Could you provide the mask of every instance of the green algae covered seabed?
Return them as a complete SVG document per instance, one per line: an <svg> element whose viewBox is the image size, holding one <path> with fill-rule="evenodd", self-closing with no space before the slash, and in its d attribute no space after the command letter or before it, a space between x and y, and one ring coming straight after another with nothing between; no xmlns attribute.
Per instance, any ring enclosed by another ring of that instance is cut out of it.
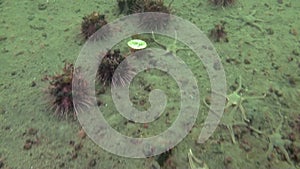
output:
<svg viewBox="0 0 300 169"><path fill-rule="evenodd" d="M260 134L244 126L235 125L239 120L224 120L206 143L202 144L195 144L208 111L202 102L196 124L188 136L173 149L171 155L165 160L160 156L143 159L132 159L116 156L102 149L80 132L81 128L79 123L71 119L66 120L55 117L50 108L49 99L45 91L49 83L43 80L46 75L53 75L61 71L63 67L63 61L75 62L83 45L80 33L82 17L96 11L105 14L108 21L112 21L118 18L118 10L116 1L100 0L79 0L73 1L47 0L0 0L0 140L0 168L11 169L42 169L65 168L84 169L88 168L107 169L152 169L157 168L170 169L186 169L191 167L188 160L188 155L191 149L195 157L202 160L210 169L233 168L261 169L268 168L300 168L300 102L300 0L238 0L235 5L224 8L215 8L205 0L179 1L175 0L172 6L174 14L193 23L205 33L209 35L211 29L220 22L224 22L229 42L212 42L221 58L226 74L228 94L232 93L238 86L240 75L242 79L242 97L266 95L263 99L250 99L243 102L243 107L252 127L261 130ZM99 97L105 106L100 106L109 122L114 128L124 134L137 137L144 137L157 134L169 127L176 117L179 102L178 87L171 77L162 75L163 82L156 75L162 72L149 72L140 75L136 78L150 84L152 88L160 88L166 91L168 98L167 115L163 115L157 122L150 123L146 128L144 125L127 123L125 119L117 114L108 92L102 93ZM210 86L207 74L202 65L193 64L194 54L180 50L177 55L187 62L197 79L200 91L202 97L208 96ZM148 92L136 86L137 96L132 96L133 102L140 103L139 99L147 99ZM232 125L236 145L232 143L231 134L225 125ZM161 43L171 43L170 40L158 37ZM139 105L141 109L146 107L147 103L143 106ZM200 164L194 163L200 168Z"/></svg>

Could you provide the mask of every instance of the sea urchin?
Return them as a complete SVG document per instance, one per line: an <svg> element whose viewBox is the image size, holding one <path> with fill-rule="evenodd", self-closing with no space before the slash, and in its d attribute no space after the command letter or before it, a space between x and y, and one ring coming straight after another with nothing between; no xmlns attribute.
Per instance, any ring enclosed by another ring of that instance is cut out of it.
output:
<svg viewBox="0 0 300 169"><path fill-rule="evenodd" d="M80 106L87 106L91 103L87 96L88 96L87 89L87 83L83 78L79 76L79 73L75 73L78 75L74 76L73 75L74 71L79 71L79 69L75 69L73 65L69 63L65 62L65 65L63 69L63 73L52 76L48 78L50 85L48 89L50 94L52 98L52 109L54 109L54 114L63 117L73 116L75 118L75 114L76 106L74 109L73 103L74 99L76 99L77 107ZM75 77L77 83L72 85L72 81L73 81Z"/></svg>
<svg viewBox="0 0 300 169"><path fill-rule="evenodd" d="M81 30L82 34L86 40L87 39L90 38L94 33L108 23L107 22L105 19L105 15L102 15L97 12L94 12L89 15L84 17L83 16L83 20L81 26ZM99 37L102 38L104 37ZM108 33L108 30L107 31Z"/></svg>
<svg viewBox="0 0 300 169"><path fill-rule="evenodd" d="M107 85L111 84L113 86L124 86L129 83L129 82L131 78L134 74L130 66L125 58L121 53L119 49L115 49L113 52L110 50L104 55L100 64L98 68L98 72L97 74L98 78L102 84Z"/></svg>
<svg viewBox="0 0 300 169"><path fill-rule="evenodd" d="M216 6L222 6L223 7L231 5L235 3L235 0L210 0L210 4L211 3Z"/></svg>
<svg viewBox="0 0 300 169"><path fill-rule="evenodd" d="M171 7L171 5L173 1L170 2L168 6L165 6L163 0L145 0L144 2L140 4L140 6L136 11L136 13L142 13L140 16L140 26L145 29L150 30L160 30L166 27L170 19Z"/></svg>

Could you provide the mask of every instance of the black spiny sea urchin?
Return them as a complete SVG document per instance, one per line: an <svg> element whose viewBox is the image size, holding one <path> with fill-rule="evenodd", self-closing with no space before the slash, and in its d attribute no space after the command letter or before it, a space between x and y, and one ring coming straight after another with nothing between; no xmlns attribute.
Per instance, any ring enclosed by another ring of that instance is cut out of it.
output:
<svg viewBox="0 0 300 169"><path fill-rule="evenodd" d="M121 53L119 49L115 49L113 52L110 50L104 55L98 69L98 73L97 74L98 78L102 84L107 85L111 84L113 86L124 86L129 83L129 82L131 78L134 74L130 66L123 55ZM118 67L118 71L116 71L117 69Z"/></svg>
<svg viewBox="0 0 300 169"><path fill-rule="evenodd" d="M229 6L235 3L235 0L209 0L210 2L211 3L216 6L223 6L221 7Z"/></svg>
<svg viewBox="0 0 300 169"><path fill-rule="evenodd" d="M94 12L84 17L81 25L81 32L85 39L87 39L91 37L94 33L108 23L107 22L105 19L105 15L99 14L98 12ZM99 35L99 36L95 38L102 38L106 35ZM105 32L107 33L109 32L108 28L107 26Z"/></svg>
<svg viewBox="0 0 300 169"><path fill-rule="evenodd" d="M68 63L66 62L63 69L63 73L52 76L51 75L48 79L50 84L48 88L49 93L51 96L52 104L51 108L54 109L54 114L60 117L66 117L71 116L76 117L75 111L78 106L88 106L91 104L91 100L88 97L87 86L87 82L83 79L85 78L81 77L79 73L76 73L76 76L73 76L74 71L79 71L79 69L75 69L73 65L73 64ZM75 82L78 82L72 86L72 81L76 78ZM77 106L75 108L73 104L74 98Z"/></svg>

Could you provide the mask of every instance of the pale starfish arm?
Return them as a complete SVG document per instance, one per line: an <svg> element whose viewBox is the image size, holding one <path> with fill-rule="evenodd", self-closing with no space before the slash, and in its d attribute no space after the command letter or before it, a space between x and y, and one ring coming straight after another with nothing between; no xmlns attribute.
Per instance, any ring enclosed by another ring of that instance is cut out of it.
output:
<svg viewBox="0 0 300 169"><path fill-rule="evenodd" d="M250 121L246 116L246 115L244 107L243 107L240 103L239 108L241 111L243 117L243 121L244 120L248 122L250 122Z"/></svg>
<svg viewBox="0 0 300 169"><path fill-rule="evenodd" d="M267 153L266 153L268 157L270 155L273 150L274 147L272 143L269 143Z"/></svg>
<svg viewBox="0 0 300 169"><path fill-rule="evenodd" d="M286 160L291 164L293 164L293 163L290 158L287 151L286 150L283 146L279 146L280 151L284 154Z"/></svg>
<svg viewBox="0 0 300 169"><path fill-rule="evenodd" d="M228 125L226 126L230 133L233 144L236 144L236 142L234 134L233 129L231 125Z"/></svg>
<svg viewBox="0 0 300 169"><path fill-rule="evenodd" d="M266 94L265 94L261 96L250 96L242 98L245 100L254 99L264 99L266 96Z"/></svg>
<svg viewBox="0 0 300 169"><path fill-rule="evenodd" d="M155 36L154 35L153 30L152 32L152 38L155 43L159 46L165 50L167 50L167 47L162 44L156 40Z"/></svg>
<svg viewBox="0 0 300 169"><path fill-rule="evenodd" d="M191 149L190 148L188 155L188 159L190 167L190 169L209 169L209 168L204 161L201 160L194 156L194 155Z"/></svg>

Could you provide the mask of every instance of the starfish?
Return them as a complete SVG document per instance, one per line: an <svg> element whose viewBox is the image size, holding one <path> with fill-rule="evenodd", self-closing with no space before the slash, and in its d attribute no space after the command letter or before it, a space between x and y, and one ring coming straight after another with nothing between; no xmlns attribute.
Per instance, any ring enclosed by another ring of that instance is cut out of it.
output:
<svg viewBox="0 0 300 169"><path fill-rule="evenodd" d="M152 38L155 43L159 46L166 51L165 55L171 55L175 56L179 50L189 50L189 48L177 48L177 33L175 30L175 39L173 43L168 45L164 45L158 41L156 39L152 30Z"/></svg>
<svg viewBox="0 0 300 169"><path fill-rule="evenodd" d="M291 163L289 164L293 165L293 162L292 162L286 149L285 150L285 146L290 144L292 143L291 141L287 139L283 139L282 135L280 134L283 122L284 122L282 114L279 111L279 113L281 120L278 126L275 130L274 129L270 135L263 134L267 136L269 143L268 145L267 156L270 156L274 150L274 148L278 148L284 156L288 163Z"/></svg>
<svg viewBox="0 0 300 169"><path fill-rule="evenodd" d="M230 108L228 107L233 107L234 109L237 108L241 111L243 118L246 122L250 122L250 120L246 117L246 113L244 107L242 105L243 102L249 99L261 99L265 98L266 94L265 94L262 96L252 96L244 97L241 95L240 94L241 89L242 91L242 87L241 76L239 76L239 85L237 89L232 93L226 96L227 103L226 104L225 109Z"/></svg>
<svg viewBox="0 0 300 169"><path fill-rule="evenodd" d="M257 133L262 134L263 133L259 130L253 127L248 124L250 121L246 116L245 110L243 106L242 105L243 101L250 99L260 99L265 98L265 95L261 96L252 96L244 97L239 94L242 89L241 76L239 76L239 85L237 89L232 93L226 96L227 102L225 106L226 113L222 116L221 123L221 125L223 125L229 130L231 137L232 142L235 144L236 142L233 129L234 126L242 126L247 127L253 131ZM242 120L236 120L236 113L239 109L241 111L242 115ZM209 106L204 99L204 103L208 108ZM232 109L228 111L229 107L232 107Z"/></svg>
<svg viewBox="0 0 300 169"><path fill-rule="evenodd" d="M256 14L256 10L253 10L249 15L245 15L247 16L241 14L238 16L229 15L228 17L230 18L239 20L245 24L243 25L248 25L253 27L257 29L262 32L263 32L264 29L257 23L260 22L264 22L264 20L256 18L254 15Z"/></svg>

